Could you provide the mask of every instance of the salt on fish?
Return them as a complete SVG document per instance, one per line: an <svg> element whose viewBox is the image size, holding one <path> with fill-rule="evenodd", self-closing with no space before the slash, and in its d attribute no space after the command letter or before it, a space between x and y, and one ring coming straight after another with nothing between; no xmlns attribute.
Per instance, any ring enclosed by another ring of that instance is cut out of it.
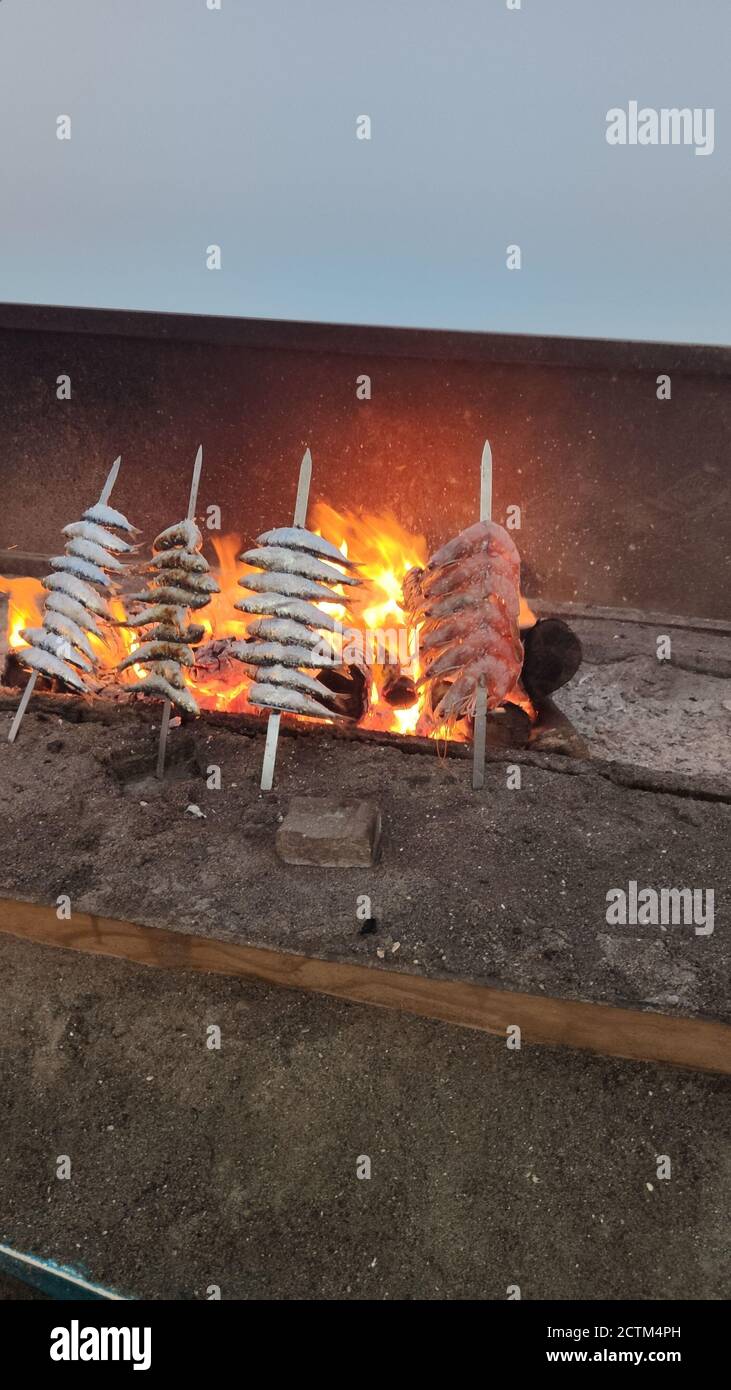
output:
<svg viewBox="0 0 731 1390"><path fill-rule="evenodd" d="M187 686L181 689L175 687L159 673L154 673L127 687L131 691L146 695L154 695L161 696L180 707L186 712L195 715L199 714L199 708L193 696Z"/></svg>
<svg viewBox="0 0 731 1390"><path fill-rule="evenodd" d="M278 596L293 597L318 602L333 604L343 604L343 596L335 594L323 584L315 582L297 575L277 572L251 572L238 581L239 585L256 593L271 593Z"/></svg>
<svg viewBox="0 0 731 1390"><path fill-rule="evenodd" d="M83 628L71 618L57 611L46 604L43 619L43 624L45 629L67 639L80 651L86 655L95 663L96 655Z"/></svg>
<svg viewBox="0 0 731 1390"><path fill-rule="evenodd" d="M109 527L134 532L126 517L101 503L87 510L82 520L70 522L63 530L66 541L64 554L50 558L52 572L41 581L46 592L41 626L25 628L23 635L29 646L19 651L19 659L29 670L61 680L73 689L86 691L92 688L78 673L92 674L100 659L88 637L92 634L103 641L103 633L97 620L112 621L107 601L124 567L117 554L133 550L128 542L117 538ZM118 462L110 476L113 482Z"/></svg>
<svg viewBox="0 0 731 1390"><path fill-rule="evenodd" d="M92 564L74 555L64 554L64 555L51 557L50 563L53 569L73 575L78 578L107 589L112 588L112 582L108 575L98 565Z"/></svg>
<svg viewBox="0 0 731 1390"><path fill-rule="evenodd" d="M67 545L66 550L67 554L81 558L104 569L118 572L123 571L124 567L121 561L115 556L107 551L96 542L81 538L72 538Z"/></svg>
<svg viewBox="0 0 731 1390"><path fill-rule="evenodd" d="M203 544L203 537L195 522L190 519L186 519L171 526L158 535L153 543L153 551L167 550L171 548L181 548L189 552L196 552L202 550Z"/></svg>
<svg viewBox="0 0 731 1390"><path fill-rule="evenodd" d="M45 605L46 612L53 611L65 617L101 640L105 640L103 632L90 610L75 598L59 590L50 590L47 594Z"/></svg>
<svg viewBox="0 0 731 1390"><path fill-rule="evenodd" d="M59 591L74 599L85 608L100 617L105 618L111 617L107 604L103 599L89 584L73 575L65 572L57 572L47 576L41 581L44 588L50 591Z"/></svg>
<svg viewBox="0 0 731 1390"><path fill-rule="evenodd" d="M282 685L298 689L317 698L334 701L338 696L317 679L296 668L285 667L280 665L274 665L266 668L266 682L276 685Z"/></svg>
<svg viewBox="0 0 731 1390"><path fill-rule="evenodd" d="M84 694L89 693L91 688L67 662L45 650L37 647L29 647L20 650L19 657L23 663L33 671L61 680L72 688Z"/></svg>
<svg viewBox="0 0 731 1390"><path fill-rule="evenodd" d="M320 646L325 640L319 633L299 622L275 617L258 618L249 625L248 632L251 637L259 637L265 640L288 643L298 643L312 649Z"/></svg>
<svg viewBox="0 0 731 1390"><path fill-rule="evenodd" d="M186 667L191 667L194 663L193 653L187 645L177 641L169 642L147 641L131 652L119 663L118 670L123 670L130 666L137 664L145 664L149 661L172 660Z"/></svg>
<svg viewBox="0 0 731 1390"><path fill-rule="evenodd" d="M64 527L62 533L68 537L87 540L96 543L108 551L120 553L132 553L136 548L122 538L117 536L112 532L90 521L81 521L71 523Z"/></svg>
<svg viewBox="0 0 731 1390"><path fill-rule="evenodd" d="M190 552L180 547L173 547L172 549L164 550L153 556L149 563L149 569L155 571L161 569L180 568L187 571L202 573L207 571L209 567L207 562L202 555Z"/></svg>
<svg viewBox="0 0 731 1390"><path fill-rule="evenodd" d="M176 586L161 586L157 588L152 588L128 596L130 601L144 603L150 605L157 603L172 606L197 609L206 606L210 600L210 594L194 594ZM136 626L142 626L138 617L131 625Z"/></svg>
<svg viewBox="0 0 731 1390"><path fill-rule="evenodd" d="M248 642L243 640L232 642L229 647L229 654L239 660L254 665L280 664L293 667L303 666L309 668L333 666L340 664L334 659L323 659L322 652L315 656L312 648L294 644L286 644L274 642Z"/></svg>
<svg viewBox="0 0 731 1390"><path fill-rule="evenodd" d="M204 593L210 595L220 591L217 581L209 574L201 574L180 568L166 569L157 576L162 584L174 587L179 586L187 591L191 590L197 593Z"/></svg>
<svg viewBox="0 0 731 1390"><path fill-rule="evenodd" d="M340 631L342 623L311 603L298 599L275 593L252 595L236 603L235 607L244 612L257 615L269 615L279 618L286 618L317 628L330 631Z"/></svg>
<svg viewBox="0 0 731 1390"><path fill-rule="evenodd" d="M139 530L131 524L123 514L105 504L97 502L83 513L83 520L98 524L104 527L111 527L125 532L129 534L140 534Z"/></svg>
<svg viewBox="0 0 731 1390"><path fill-rule="evenodd" d="M257 544L305 551L317 557L333 560L348 568L357 568L356 563L344 556L337 546L304 528L294 527L282 527L267 531L257 537Z"/></svg>
<svg viewBox="0 0 731 1390"><path fill-rule="evenodd" d="M201 642L207 630L201 625L192 624L176 626L159 623L150 628L146 633L146 639L150 642L167 642L182 643L193 646Z"/></svg>
<svg viewBox="0 0 731 1390"><path fill-rule="evenodd" d="M304 552L272 546L267 546L245 552L239 557L242 561L268 571L279 571L300 576L314 581L334 584L357 585L360 581L354 576L341 573L331 565Z"/></svg>
<svg viewBox="0 0 731 1390"><path fill-rule="evenodd" d="M86 671L91 671L94 663L86 657L82 652L76 651L68 637L60 635L45 627L34 628L22 629L20 633L21 638L32 647L40 648L65 661Z"/></svg>
<svg viewBox="0 0 731 1390"><path fill-rule="evenodd" d="M255 682L250 686L247 697L252 706L269 708L316 718L332 719L336 717L334 712L311 697L298 690L268 683Z"/></svg>
<svg viewBox="0 0 731 1390"><path fill-rule="evenodd" d="M152 559L143 567L147 577L147 588L130 596L130 602L144 605L129 624L139 631L149 628L144 640L120 664L120 670L141 664L149 672L144 681L132 688L148 694L155 693L174 702L181 708L192 714L198 714L198 705L185 683L183 669L195 666L193 647L206 635L202 625L189 622L190 611L207 606L213 594L220 592L219 585L209 572L209 564L202 555L203 538L194 521L187 519L166 528L154 541Z"/></svg>

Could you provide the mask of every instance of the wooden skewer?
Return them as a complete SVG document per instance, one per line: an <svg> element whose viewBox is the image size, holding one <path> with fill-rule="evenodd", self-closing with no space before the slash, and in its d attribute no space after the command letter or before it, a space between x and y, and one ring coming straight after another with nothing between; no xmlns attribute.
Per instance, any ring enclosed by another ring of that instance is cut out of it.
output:
<svg viewBox="0 0 731 1390"><path fill-rule="evenodd" d="M16 738L36 684L39 673L34 670L29 678L8 735L8 742L13 743ZM116 482L121 464L121 456L118 456L111 468L99 498L99 505L106 505Z"/></svg>
<svg viewBox="0 0 731 1390"><path fill-rule="evenodd" d="M476 696L476 704L473 735L473 755L472 786L474 790L484 787L485 767L487 695L484 676L479 681ZM485 441L481 463L480 508L480 521L491 521L492 505L492 456L489 441Z"/></svg>
<svg viewBox="0 0 731 1390"><path fill-rule="evenodd" d="M269 715L260 786L262 790L268 791L272 789L281 717L280 712L273 712ZM293 523L295 527L304 527L306 519L312 472L312 459L309 448L305 451L300 468Z"/></svg>
<svg viewBox="0 0 731 1390"><path fill-rule="evenodd" d="M163 708L159 740L156 773L157 778L161 780L164 778L167 743L172 707L171 701L166 699L163 704ZM200 445L195 458L187 515L187 520L194 520L195 518L202 467L203 451Z"/></svg>

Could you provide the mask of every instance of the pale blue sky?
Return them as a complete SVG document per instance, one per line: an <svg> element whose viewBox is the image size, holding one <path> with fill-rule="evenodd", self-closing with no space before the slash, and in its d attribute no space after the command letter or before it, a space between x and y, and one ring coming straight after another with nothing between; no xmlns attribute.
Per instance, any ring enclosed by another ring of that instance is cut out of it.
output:
<svg viewBox="0 0 731 1390"><path fill-rule="evenodd" d="M519 13L494 0L222 0L221 12L208 11L205 0L0 0L0 300L323 321L728 344L731 319L731 187L729 162L731 17L730 0L523 0ZM644 106L715 108L715 151L699 158L690 147L609 147L605 141L606 111L634 99ZM522 247L522 271L505 270L505 247L512 242ZM372 141L355 140L355 118L365 112L372 118ZM223 270L205 270L205 247L222 246ZM56 140L56 116L72 118L71 141Z"/></svg>

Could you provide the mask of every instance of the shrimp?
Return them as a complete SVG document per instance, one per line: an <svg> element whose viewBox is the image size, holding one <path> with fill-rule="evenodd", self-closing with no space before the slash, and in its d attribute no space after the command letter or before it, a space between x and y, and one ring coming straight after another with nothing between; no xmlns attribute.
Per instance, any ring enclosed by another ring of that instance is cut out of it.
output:
<svg viewBox="0 0 731 1390"><path fill-rule="evenodd" d="M438 569L482 552L489 551L490 555L499 555L509 560L516 569L520 564L520 556L516 546L505 529L495 522L489 521L481 521L469 527L439 549L430 559L427 566L428 570Z"/></svg>
<svg viewBox="0 0 731 1390"><path fill-rule="evenodd" d="M434 625L466 610L484 607L487 602L502 600L510 616L517 620L519 613L520 597L515 582L497 574L487 573L471 580L467 587L455 589L443 595L436 597L425 605L424 610L427 625ZM472 612L472 621L479 621L479 615Z"/></svg>
<svg viewBox="0 0 731 1390"><path fill-rule="evenodd" d="M429 571L423 582L423 590L427 603L434 598L469 588L473 584L486 584L492 578L502 578L513 584L517 590L519 582L519 572L506 561L505 557L495 556L487 556L484 552L466 557L460 561L436 571Z"/></svg>

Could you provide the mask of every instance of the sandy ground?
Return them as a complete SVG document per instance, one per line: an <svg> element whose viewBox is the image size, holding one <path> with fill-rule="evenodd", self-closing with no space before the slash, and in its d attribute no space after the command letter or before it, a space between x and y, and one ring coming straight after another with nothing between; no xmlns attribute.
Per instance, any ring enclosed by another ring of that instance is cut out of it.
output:
<svg viewBox="0 0 731 1390"><path fill-rule="evenodd" d="M731 778L731 637L722 633L698 632L642 624L571 618L570 622L582 642L584 661L573 680L556 694L556 702L586 738L594 757L616 759L640 766L686 774L710 773ZM670 639L669 660L657 660L657 639L664 634Z"/></svg>
<svg viewBox="0 0 731 1390"><path fill-rule="evenodd" d="M524 1299L721 1299L728 1293L727 1228L730 1168L724 1134L729 1083L714 1077L530 1046L512 1054L497 1039L393 1013L216 977L158 971L0 938L3 1007L0 1013L1 1239L24 1250L82 1267L91 1277L136 1297L199 1299L216 1283L225 1299L505 1299L508 1284L519 1283ZM55 1177L59 1154L71 1157L71 1180ZM657 1154L670 1156L671 1178L657 1179ZM221 1028L221 1050L205 1047L210 1024ZM371 1158L371 1179L355 1176L359 1155Z"/></svg>
<svg viewBox="0 0 731 1390"><path fill-rule="evenodd" d="M198 721L171 734L169 774L161 784L155 777L156 707L112 723L72 723L35 709L27 715L19 740L11 746L1 737L12 716L0 713L0 894L55 904L59 895L69 896L72 909L380 968L478 980L501 987L721 1018L728 1017L729 803L614 785L587 763L549 757L521 766L521 789L510 786L507 762L489 762L483 791L472 792L469 762L326 738L281 737L274 792L259 791L264 736L245 737ZM275 853L275 831L295 795L357 797L378 802L384 825L382 856L375 868L324 870L283 865ZM621 926L607 923L607 893L632 881L644 886L692 886L715 894L713 934L702 936L689 926ZM357 913L365 894L378 930L364 937ZM207 787L208 768L220 768L221 789Z"/></svg>

